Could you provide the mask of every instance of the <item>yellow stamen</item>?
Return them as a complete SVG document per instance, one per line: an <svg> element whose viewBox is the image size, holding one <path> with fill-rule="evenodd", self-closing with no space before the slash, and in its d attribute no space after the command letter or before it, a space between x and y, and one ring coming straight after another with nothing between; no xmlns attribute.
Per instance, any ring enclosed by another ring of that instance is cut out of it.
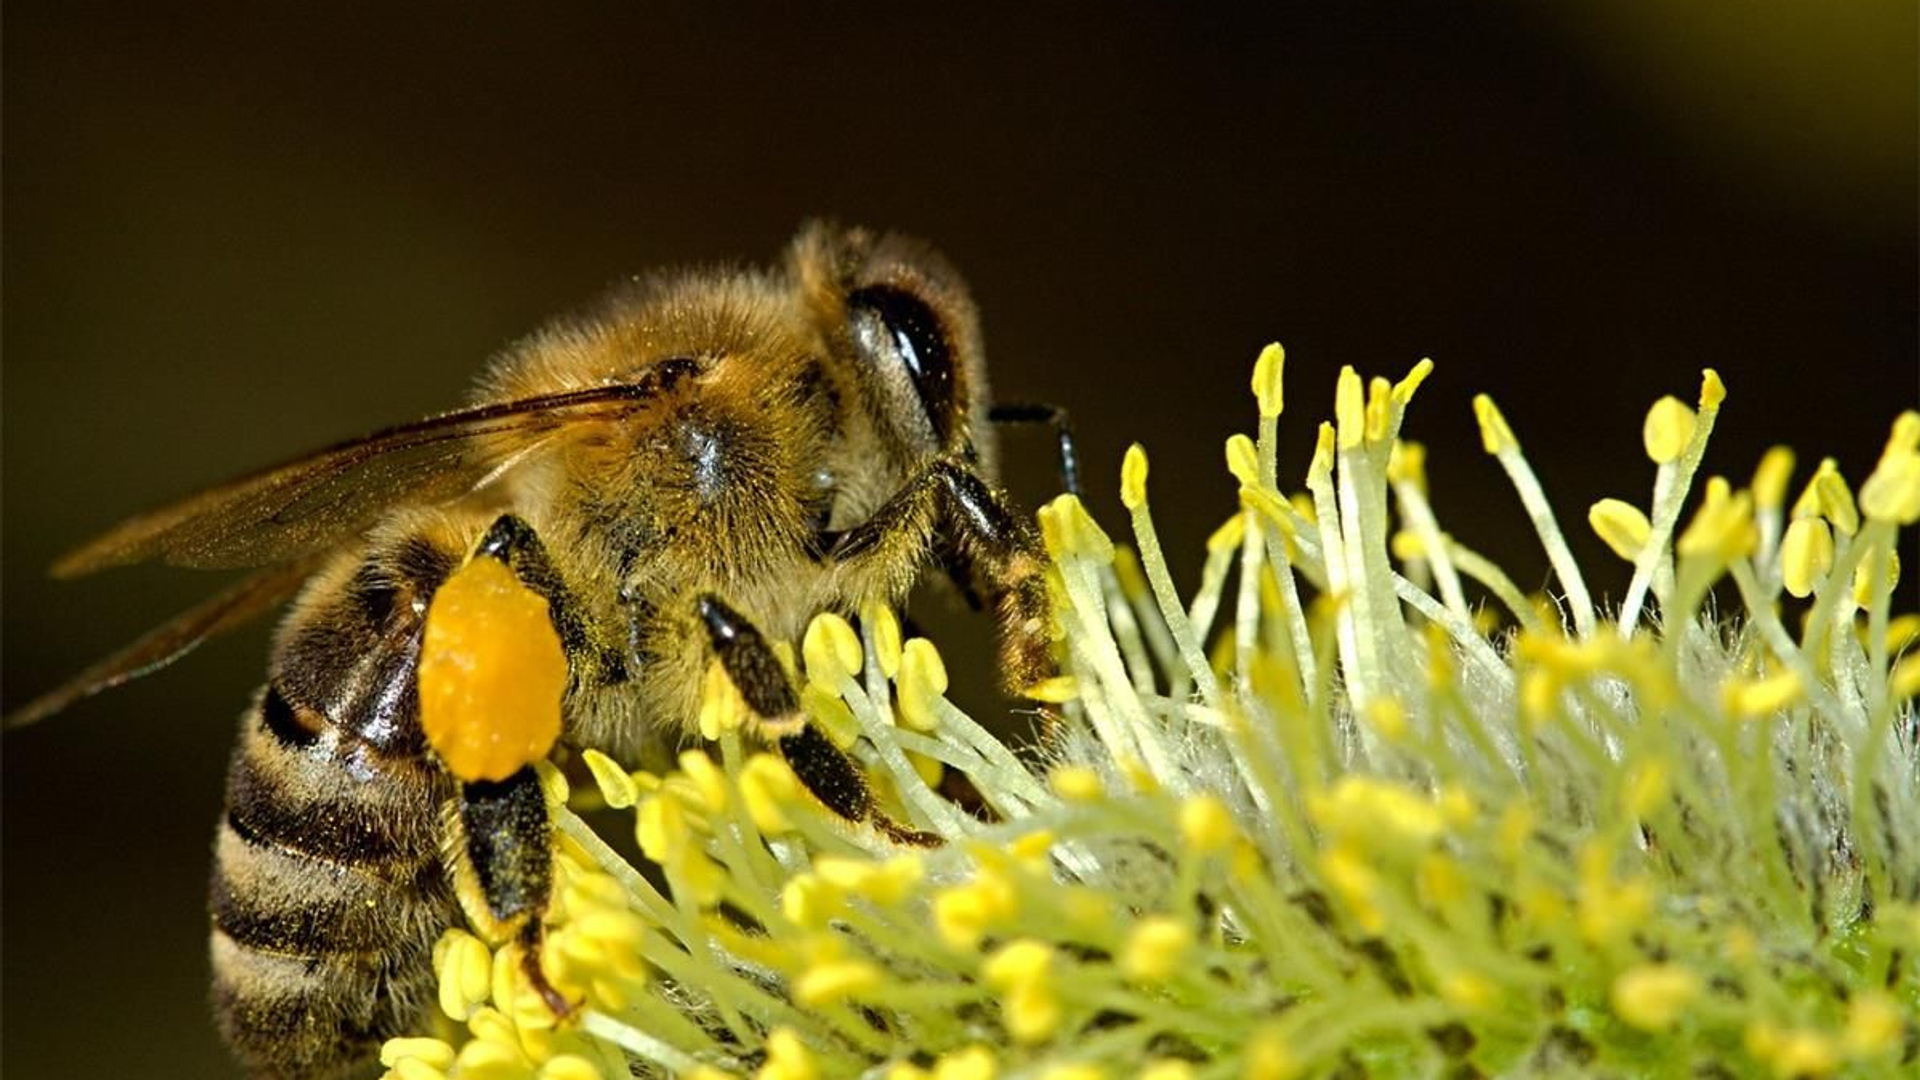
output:
<svg viewBox="0 0 1920 1080"><path fill-rule="evenodd" d="M1130 445L1124 456L1121 475L1121 500L1126 509L1136 512L1146 501L1146 485L1148 473L1148 462L1146 453L1139 443Z"/></svg>
<svg viewBox="0 0 1920 1080"><path fill-rule="evenodd" d="M1665 395L1650 408L1643 425L1643 446L1648 457L1657 464L1667 464L1676 460L1685 449L1691 439L1697 423L1697 417L1694 411L1675 397Z"/></svg>
<svg viewBox="0 0 1920 1080"><path fill-rule="evenodd" d="M1618 499L1608 498L1594 503L1589 512L1589 525L1614 553L1629 562L1635 561L1651 536L1651 525L1645 514L1633 505Z"/></svg>
<svg viewBox="0 0 1920 1080"><path fill-rule="evenodd" d="M1279 417L1283 410L1283 399L1282 388L1285 353L1283 347L1277 342L1264 346L1255 362L1251 383L1258 405L1259 414L1265 418Z"/></svg>

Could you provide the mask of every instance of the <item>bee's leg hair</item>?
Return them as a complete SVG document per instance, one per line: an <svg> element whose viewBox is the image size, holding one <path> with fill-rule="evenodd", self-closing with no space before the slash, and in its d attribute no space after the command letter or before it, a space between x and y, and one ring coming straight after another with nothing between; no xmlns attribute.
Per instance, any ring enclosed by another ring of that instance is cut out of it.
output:
<svg viewBox="0 0 1920 1080"><path fill-rule="evenodd" d="M1077 497L1081 495L1079 480L1078 453L1068 412L1063 407L1046 403L1011 402L995 404L989 408L988 420L994 424L1012 425L1038 424L1049 426L1057 440L1060 478L1064 491Z"/></svg>
<svg viewBox="0 0 1920 1080"><path fill-rule="evenodd" d="M940 843L939 837L898 824L876 806L870 788L858 765L813 725L800 718L800 703L786 672L763 635L745 617L709 593L698 599L698 613L707 629L711 647L747 705L763 723L788 732L777 737L778 748L804 787L832 812L845 820L869 824L896 842L926 846Z"/></svg>
<svg viewBox="0 0 1920 1080"><path fill-rule="evenodd" d="M547 980L539 964L542 924L552 887L552 826L544 794L535 769L528 765L502 781L478 781L462 783L458 805L464 856L493 921L503 925L519 924L518 934L526 949L525 969L531 984L557 1016L566 1016L573 1008Z"/></svg>
<svg viewBox="0 0 1920 1080"><path fill-rule="evenodd" d="M1046 581L1046 557L1033 528L1012 513L1003 498L967 465L948 458L934 461L867 520L842 534L831 555L840 561L864 559L908 537L936 534L945 540L943 566L964 590L970 587L990 602L999 622L1003 687L1015 694L1057 673L1051 638L1051 618Z"/></svg>

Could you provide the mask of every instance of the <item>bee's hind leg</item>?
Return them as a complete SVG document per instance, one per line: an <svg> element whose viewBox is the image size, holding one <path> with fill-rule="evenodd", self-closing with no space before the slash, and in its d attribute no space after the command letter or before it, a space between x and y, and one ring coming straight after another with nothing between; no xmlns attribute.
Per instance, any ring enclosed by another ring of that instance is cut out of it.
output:
<svg viewBox="0 0 1920 1080"><path fill-rule="evenodd" d="M750 710L772 731L787 733L776 736L778 748L803 785L832 812L849 821L867 823L898 843L929 846L940 844L940 837L896 823L877 806L870 787L859 766L813 725L804 721L797 696L782 665L763 635L743 616L710 594L698 600L698 609L716 655Z"/></svg>
<svg viewBox="0 0 1920 1080"><path fill-rule="evenodd" d="M540 965L545 915L551 897L553 825L536 769L529 763L500 781L463 778L454 814L458 817L457 843L451 854L457 892L470 920L497 939L512 935L524 945L524 970L531 985L557 1017L567 1017L574 1007L550 983ZM548 614L575 677L584 667L594 671L600 652L591 645L572 594L549 557L535 530L520 517L504 513L491 524L474 549L473 558L493 558L507 567L519 582L548 602Z"/></svg>
<svg viewBox="0 0 1920 1080"><path fill-rule="evenodd" d="M456 809L460 827L453 880L471 922L491 930L490 937L515 936L524 946L523 968L531 985L557 1017L566 1017L574 1008L548 980L540 964L544 916L552 889L552 823L536 770L527 765L501 782L473 781L462 784Z"/></svg>

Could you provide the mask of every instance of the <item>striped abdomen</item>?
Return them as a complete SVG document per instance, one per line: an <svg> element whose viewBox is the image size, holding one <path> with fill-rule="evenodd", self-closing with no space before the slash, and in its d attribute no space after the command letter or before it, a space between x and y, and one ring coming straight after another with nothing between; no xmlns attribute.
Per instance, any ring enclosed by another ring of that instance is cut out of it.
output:
<svg viewBox="0 0 1920 1080"><path fill-rule="evenodd" d="M323 575L283 627L270 680L245 718L229 769L226 818L219 829L210 900L214 1005L224 1038L255 1077L303 1080L361 1075L384 1039L419 1028L433 995L432 944L460 916L440 860L440 808L451 784L426 756L419 737L414 682L420 618L370 560L345 580Z"/></svg>

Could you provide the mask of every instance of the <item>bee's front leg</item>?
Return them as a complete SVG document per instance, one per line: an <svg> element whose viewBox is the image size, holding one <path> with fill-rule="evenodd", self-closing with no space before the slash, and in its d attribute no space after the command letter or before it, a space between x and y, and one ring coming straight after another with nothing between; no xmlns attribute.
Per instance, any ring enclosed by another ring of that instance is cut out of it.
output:
<svg viewBox="0 0 1920 1080"><path fill-rule="evenodd" d="M896 823L877 807L870 788L858 765L801 715L799 700L781 663L762 634L743 616L710 593L698 599L698 612L717 658L747 705L766 730L777 735L778 748L803 785L830 810L846 820L870 824L896 842L926 846L939 843L939 837Z"/></svg>
<svg viewBox="0 0 1920 1080"><path fill-rule="evenodd" d="M999 623L1002 687L1016 696L1058 672L1052 649L1051 616L1046 583L1046 557L1033 528L1012 513L1003 498L970 467L951 459L935 460L867 520L839 537L830 556L841 563L886 559L888 550L902 544L924 543L934 530L948 542L942 547L944 568L964 590L969 588L992 603Z"/></svg>

